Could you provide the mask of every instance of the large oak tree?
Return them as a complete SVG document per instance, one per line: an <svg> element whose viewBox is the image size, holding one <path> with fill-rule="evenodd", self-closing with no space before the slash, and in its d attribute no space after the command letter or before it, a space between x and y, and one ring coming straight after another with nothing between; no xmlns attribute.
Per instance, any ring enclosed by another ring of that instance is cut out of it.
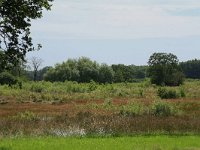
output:
<svg viewBox="0 0 200 150"><path fill-rule="evenodd" d="M170 54L164 53L155 53L151 55L148 62L149 66L149 75L153 84L162 85L173 86L177 86L183 83L183 78L184 76L179 65L179 61L176 55L169 53Z"/></svg>

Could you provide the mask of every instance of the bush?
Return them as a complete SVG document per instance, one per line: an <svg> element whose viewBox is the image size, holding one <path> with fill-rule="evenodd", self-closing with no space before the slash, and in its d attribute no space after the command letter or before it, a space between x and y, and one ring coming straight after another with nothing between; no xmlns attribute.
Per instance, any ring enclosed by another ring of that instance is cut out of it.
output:
<svg viewBox="0 0 200 150"><path fill-rule="evenodd" d="M164 102L157 101L159 102L154 102L151 109L151 113L156 116L169 116L175 114L175 109L172 107L173 106L168 103Z"/></svg>
<svg viewBox="0 0 200 150"><path fill-rule="evenodd" d="M159 88L157 93L160 98L163 99L174 99L179 98L179 94L177 94L176 90L163 88Z"/></svg>
<svg viewBox="0 0 200 150"><path fill-rule="evenodd" d="M14 119L19 120L25 120L30 121L38 119L37 118L37 117L33 112L29 111L25 111L25 112L18 113L15 117L14 115Z"/></svg>
<svg viewBox="0 0 200 150"><path fill-rule="evenodd" d="M44 91L45 87L42 86L41 83L33 83L30 88L30 91L34 92L41 93Z"/></svg>
<svg viewBox="0 0 200 150"><path fill-rule="evenodd" d="M134 102L136 103L130 103L130 104L126 106L122 106L120 109L120 115L127 116L133 116L142 115L146 113L147 113L146 110L145 106L141 103L140 103Z"/></svg>
<svg viewBox="0 0 200 150"><path fill-rule="evenodd" d="M17 84L17 79L11 74L7 72L3 72L1 73L0 74L0 84L3 85L7 84L7 85L11 86Z"/></svg>
<svg viewBox="0 0 200 150"><path fill-rule="evenodd" d="M186 97L186 95L184 89L181 88L180 91L180 96L182 97Z"/></svg>
<svg viewBox="0 0 200 150"><path fill-rule="evenodd" d="M90 92L94 91L98 88L98 84L92 80L91 80L89 84L88 91Z"/></svg>

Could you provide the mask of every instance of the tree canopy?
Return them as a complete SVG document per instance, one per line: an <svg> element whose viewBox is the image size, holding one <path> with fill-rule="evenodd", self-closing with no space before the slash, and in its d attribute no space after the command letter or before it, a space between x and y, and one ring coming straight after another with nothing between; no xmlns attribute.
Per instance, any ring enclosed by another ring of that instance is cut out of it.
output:
<svg viewBox="0 0 200 150"><path fill-rule="evenodd" d="M185 62L181 62L180 65L186 77L189 78L196 79L200 79L200 60L194 59L195 60L190 60Z"/></svg>
<svg viewBox="0 0 200 150"><path fill-rule="evenodd" d="M95 61L89 60L91 59L84 57L82 57L78 59L69 59L61 64L57 64L54 68L50 68L46 73L43 78L48 81L54 82L55 81L59 81L63 82L67 80L68 81L86 82L90 82L92 80L96 82L103 83L124 82L133 82L136 77L138 79L145 78L146 68L147 67L139 66L130 65L132 66L118 65L114 65L110 66L106 64L99 64Z"/></svg>
<svg viewBox="0 0 200 150"><path fill-rule="evenodd" d="M149 75L153 84L161 85L176 86L182 84L184 75L183 74L180 67L179 66L179 61L176 55L169 53L170 54L164 53L155 53L151 55L148 62L149 66Z"/></svg>
<svg viewBox="0 0 200 150"><path fill-rule="evenodd" d="M2 59L0 62L1 63L0 67L2 69L17 65L18 62L23 61L25 60L25 56L27 52L36 50L37 49L41 48L41 47L40 43L37 48L35 48L32 41L30 29L31 25L31 20L39 18L43 17L42 16L43 9L50 10L51 6L50 2L54 1L52 0L1 0L0 5L0 47L1 51L0 56Z"/></svg>

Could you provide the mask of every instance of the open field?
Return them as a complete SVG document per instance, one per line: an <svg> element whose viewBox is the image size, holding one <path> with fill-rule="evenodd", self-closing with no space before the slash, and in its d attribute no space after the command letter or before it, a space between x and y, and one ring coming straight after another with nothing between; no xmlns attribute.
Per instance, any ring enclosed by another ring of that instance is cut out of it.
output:
<svg viewBox="0 0 200 150"><path fill-rule="evenodd" d="M167 136L140 136L136 137L127 137L105 138L56 138L50 137L44 138L24 138L8 139L4 139L0 141L0 149L3 150L20 150L24 149L29 150L63 150L67 149L74 150L95 150L93 149L102 150L134 150L188 150L199 150L200 148L200 137L198 136L182 136L178 137L174 136L169 137Z"/></svg>
<svg viewBox="0 0 200 150"><path fill-rule="evenodd" d="M138 83L125 83L100 85L93 82L85 84L79 84L75 82L56 83L44 82L30 82L24 83L22 89L15 87L11 88L6 86L0 86L0 137L25 136L79 136L98 135L103 136L110 135L114 136L123 135L162 134L175 135L200 134L200 81L196 80L190 80L185 82L185 84L179 87L166 87L163 91L172 91L173 98L167 99L161 99L158 94L160 87L150 84L148 80Z"/></svg>

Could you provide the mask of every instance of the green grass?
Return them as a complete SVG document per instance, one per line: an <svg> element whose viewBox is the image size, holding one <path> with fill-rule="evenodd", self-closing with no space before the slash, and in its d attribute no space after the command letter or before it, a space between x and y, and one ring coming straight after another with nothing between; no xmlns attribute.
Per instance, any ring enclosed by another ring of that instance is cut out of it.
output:
<svg viewBox="0 0 200 150"><path fill-rule="evenodd" d="M103 84L93 83L95 82L87 83L80 83L67 81L65 82L54 82L54 83L42 81L38 82L24 82L21 90L18 86L11 88L5 85L3 86L0 85L0 96L8 96L15 97L19 102L28 101L40 102L43 101L56 101L67 102L73 100L79 100L77 99L86 100L104 99L109 98L123 98L128 99L133 98L142 99L140 98L147 99L155 99L159 98L157 90L158 92L159 87L154 85L150 84L149 80L144 80L146 81L135 83L125 83ZM187 98L200 98L200 80L186 80L184 84L178 87L165 87L165 91L174 91L176 95L175 99L180 97Z"/></svg>
<svg viewBox="0 0 200 150"><path fill-rule="evenodd" d="M43 138L45 137L39 138L24 138L4 139L0 140L0 150L56 150L196 150L200 149L200 137L198 136L139 136L137 137L118 137L110 138L112 137L106 138L61 138L49 137Z"/></svg>

